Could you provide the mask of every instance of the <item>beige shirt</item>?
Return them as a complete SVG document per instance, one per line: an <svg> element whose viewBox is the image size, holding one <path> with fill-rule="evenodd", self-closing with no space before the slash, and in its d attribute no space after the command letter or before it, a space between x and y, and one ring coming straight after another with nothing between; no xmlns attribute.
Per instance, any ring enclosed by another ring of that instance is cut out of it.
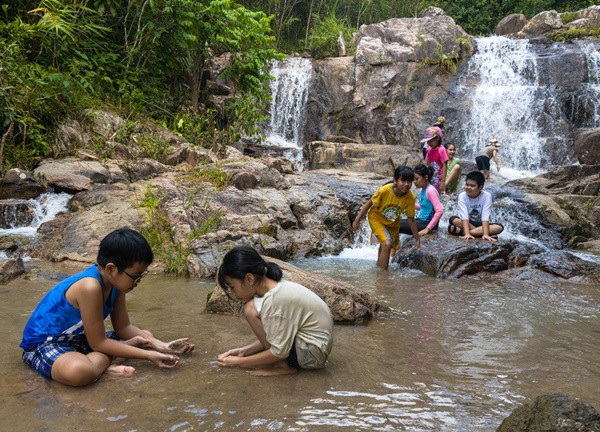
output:
<svg viewBox="0 0 600 432"><path fill-rule="evenodd" d="M332 332L333 328L333 321L330 310L324 301L309 289L299 284L288 281L281 281L272 289L265 294L262 299L255 297L255 306L261 317L267 340L271 345L270 351L275 356L281 358L287 358L295 341L296 350L300 366L307 369L323 367L332 348L333 344Z"/></svg>
<svg viewBox="0 0 600 432"><path fill-rule="evenodd" d="M492 159L493 155L493 152L498 150L499 149L495 146L491 145L487 145L486 147L482 149L478 155L479 156L486 156L490 159Z"/></svg>

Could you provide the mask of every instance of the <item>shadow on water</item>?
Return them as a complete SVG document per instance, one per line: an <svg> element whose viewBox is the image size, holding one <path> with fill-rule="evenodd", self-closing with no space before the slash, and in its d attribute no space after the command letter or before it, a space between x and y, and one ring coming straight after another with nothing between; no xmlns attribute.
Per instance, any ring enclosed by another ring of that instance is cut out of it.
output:
<svg viewBox="0 0 600 432"><path fill-rule="evenodd" d="M132 322L151 330L164 339L188 336L197 344L197 351L172 371L162 371L144 361L127 361L138 370L132 378L104 378L85 389L69 388L40 378L21 363L18 346L23 326L38 301L56 281L12 281L2 292L0 323L8 331L2 341L0 377L1 430L209 430L221 429L258 430L408 430L491 431L519 404L544 392L567 391L596 406L600 405L598 386L600 354L597 287L563 284L550 287L531 286L523 283L487 284L438 280L413 273L377 271L372 260L324 258L297 262L306 269L349 281L381 298L392 309L363 325L335 327L335 346L326 369L273 379L251 377L240 370L219 368L214 359L219 352L249 342L253 336L241 318L211 315L202 313L212 282L151 276L127 297ZM55 265L49 272L75 272Z"/></svg>

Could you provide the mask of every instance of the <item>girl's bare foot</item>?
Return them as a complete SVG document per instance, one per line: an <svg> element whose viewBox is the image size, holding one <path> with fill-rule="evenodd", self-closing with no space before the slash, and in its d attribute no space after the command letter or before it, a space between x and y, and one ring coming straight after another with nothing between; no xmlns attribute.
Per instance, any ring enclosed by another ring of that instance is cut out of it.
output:
<svg viewBox="0 0 600 432"><path fill-rule="evenodd" d="M106 373L112 376L120 376L124 377L133 375L135 372L135 368L130 366L118 365L111 364L108 368L107 367Z"/></svg>
<svg viewBox="0 0 600 432"><path fill-rule="evenodd" d="M286 360L275 363L272 368L266 369L262 369L246 371L249 374L255 376L273 376L293 374L297 373L298 369L290 367Z"/></svg>

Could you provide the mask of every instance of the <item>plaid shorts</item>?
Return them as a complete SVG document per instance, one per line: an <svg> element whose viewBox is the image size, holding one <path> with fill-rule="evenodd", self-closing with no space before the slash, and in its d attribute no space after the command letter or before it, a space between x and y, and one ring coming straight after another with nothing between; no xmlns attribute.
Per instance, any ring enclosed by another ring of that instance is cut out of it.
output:
<svg viewBox="0 0 600 432"><path fill-rule="evenodd" d="M57 358L63 354L70 352L78 352L86 355L94 351L88 343L85 334L77 335L57 335L28 351L24 351L22 358L23 362L46 378L51 379L51 369ZM114 331L106 331L106 337L115 340L120 340Z"/></svg>

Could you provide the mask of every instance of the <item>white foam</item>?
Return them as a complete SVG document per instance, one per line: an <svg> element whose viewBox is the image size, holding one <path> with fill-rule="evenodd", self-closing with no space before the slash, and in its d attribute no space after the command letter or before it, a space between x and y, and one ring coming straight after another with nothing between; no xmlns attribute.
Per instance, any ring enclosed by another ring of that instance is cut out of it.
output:
<svg viewBox="0 0 600 432"><path fill-rule="evenodd" d="M63 192L58 194L50 193L45 193L34 199L27 200L34 206L34 218L29 226L17 227L6 229L0 229L0 236L5 235L18 235L31 237L37 235L37 230L43 223L54 219L60 212L66 212L68 203L72 196L72 195Z"/></svg>

